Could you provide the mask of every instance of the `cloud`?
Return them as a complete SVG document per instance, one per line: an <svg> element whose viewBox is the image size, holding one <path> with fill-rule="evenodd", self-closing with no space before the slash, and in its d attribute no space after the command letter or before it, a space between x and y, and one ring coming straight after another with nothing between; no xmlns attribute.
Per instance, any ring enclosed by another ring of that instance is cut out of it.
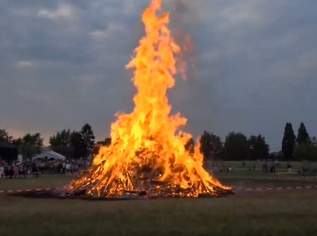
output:
<svg viewBox="0 0 317 236"><path fill-rule="evenodd" d="M66 4L61 4L55 9L39 9L38 12L38 16L41 17L50 19L55 21L68 20L72 20L76 18L77 17L77 13L75 9L72 5Z"/></svg>
<svg viewBox="0 0 317 236"><path fill-rule="evenodd" d="M177 86L169 94L175 111L179 111L189 118L188 129L198 136L204 129L210 130L224 137L231 130L241 131L247 134L263 133L275 150L279 148L284 123L291 120L296 125L303 120L312 135L317 134L315 123L317 116L311 105L317 98L316 88L317 60L316 31L317 17L315 11L317 4L316 0L290 1L258 0L201 0L197 1L182 0L183 6L172 13L174 29L180 26L190 33L195 43L197 61L195 71L187 81L177 80ZM62 128L79 129L84 122L91 122L99 139L105 137L117 111L130 112L132 104L131 99L135 91L130 81L131 73L125 70L125 66L131 57L143 30L140 20L142 11L149 1L115 0L40 0L20 1L2 0L0 4L0 105L2 109L0 127L27 132L42 132L46 137Z"/></svg>
<svg viewBox="0 0 317 236"><path fill-rule="evenodd" d="M21 60L23 61L18 61L17 63L17 67L20 68L20 69L33 67L33 63L30 61L25 61Z"/></svg>
<svg viewBox="0 0 317 236"><path fill-rule="evenodd" d="M115 36L115 34L122 32L125 28L120 24L113 22L110 24L109 24L107 28L103 30L95 30L91 32L90 33L91 38L95 40L105 40L109 39L109 37Z"/></svg>
<svg viewBox="0 0 317 236"><path fill-rule="evenodd" d="M246 0L242 1L237 1L222 9L219 14L227 26L228 23L231 27L238 26L245 24L252 24L256 25L263 24L268 20L270 19L264 14L268 14L270 12L263 12L263 1L253 0Z"/></svg>

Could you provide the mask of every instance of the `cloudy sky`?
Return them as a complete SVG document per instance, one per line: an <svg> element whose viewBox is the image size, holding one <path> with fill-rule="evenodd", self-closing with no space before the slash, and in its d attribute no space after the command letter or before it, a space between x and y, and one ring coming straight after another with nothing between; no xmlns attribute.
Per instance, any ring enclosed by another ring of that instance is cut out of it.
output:
<svg viewBox="0 0 317 236"><path fill-rule="evenodd" d="M173 25L176 30L181 29L190 33L195 43L195 50L192 55L188 81L177 79L177 87L169 94L175 110L180 111L189 118L188 130L198 135L205 129L215 132L223 137L230 131L241 131L248 135L261 133L265 135L273 150L277 150L280 146L284 126L287 121L293 122L296 131L300 122L304 121L311 135L317 135L317 113L315 105L317 98L317 0L184 0L173 7ZM140 22L140 14L149 0L34 0L22 1L0 0L0 128L7 128L13 135L18 136L28 132L41 132L46 139L53 133L64 128L79 129L86 121L92 125L98 138L106 136L117 111L127 112L131 110L131 98L134 91L129 79L132 75L123 68L131 57L133 49L142 33Z"/></svg>

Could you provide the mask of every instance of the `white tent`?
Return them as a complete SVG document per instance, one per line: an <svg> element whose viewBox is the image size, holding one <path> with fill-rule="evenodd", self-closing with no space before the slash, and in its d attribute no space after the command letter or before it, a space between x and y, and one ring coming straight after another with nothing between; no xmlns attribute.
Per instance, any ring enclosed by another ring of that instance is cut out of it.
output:
<svg viewBox="0 0 317 236"><path fill-rule="evenodd" d="M56 152L49 150L42 150L42 152L41 153L36 155L32 157L32 160L46 159L49 160L62 160L62 161L66 159L66 157Z"/></svg>

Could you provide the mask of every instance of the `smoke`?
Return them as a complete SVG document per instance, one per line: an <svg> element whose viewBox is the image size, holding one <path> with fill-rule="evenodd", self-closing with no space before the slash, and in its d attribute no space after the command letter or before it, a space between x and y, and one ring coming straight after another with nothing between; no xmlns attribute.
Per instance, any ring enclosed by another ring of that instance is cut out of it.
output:
<svg viewBox="0 0 317 236"><path fill-rule="evenodd" d="M202 72L200 64L201 58L198 41L200 25L199 9L193 1L185 0L168 0L165 4L166 7L171 14L171 24L173 35L177 42L182 48L182 52L178 59L178 70L180 79L178 79L176 87L171 91L170 96L174 112L180 112L189 118L186 130L198 137L204 129L210 129L213 122L212 114L211 110L213 105L211 103L210 96L214 93L210 91L213 89L208 84L207 88L202 76Z"/></svg>
<svg viewBox="0 0 317 236"><path fill-rule="evenodd" d="M194 11L188 1L182 0L170 0L166 2L166 6L171 14L171 24L173 35L176 40L181 47L183 52L179 55L178 62L178 66L177 64L179 74L181 78L185 80L192 79L196 78L195 71L197 60L195 41L192 37L191 34L188 22L192 22L194 19Z"/></svg>

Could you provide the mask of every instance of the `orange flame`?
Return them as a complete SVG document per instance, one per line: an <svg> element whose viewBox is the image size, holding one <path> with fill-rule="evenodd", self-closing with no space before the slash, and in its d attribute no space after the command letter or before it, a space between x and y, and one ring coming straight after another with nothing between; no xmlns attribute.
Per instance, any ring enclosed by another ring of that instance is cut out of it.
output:
<svg viewBox="0 0 317 236"><path fill-rule="evenodd" d="M134 70L133 82L138 91L134 99L135 108L131 114L120 114L111 128L111 146L102 146L98 154L94 159L91 168L79 178L70 183L68 187L70 193L84 191L86 195L99 198L116 198L124 196L132 196L145 194L149 197L197 197L201 195L215 196L219 191L228 192L231 188L223 185L203 168L203 157L197 144L192 152L186 150L186 144L192 139L191 135L180 131L181 127L187 123L187 119L180 114L170 115L171 109L166 92L176 84L173 77L177 72L175 55L181 53L181 48L174 40L168 27L170 17L167 12L161 13L162 0L153 0L143 14L143 22L145 26L145 35L140 41L139 46L135 51L135 56L126 67Z"/></svg>

